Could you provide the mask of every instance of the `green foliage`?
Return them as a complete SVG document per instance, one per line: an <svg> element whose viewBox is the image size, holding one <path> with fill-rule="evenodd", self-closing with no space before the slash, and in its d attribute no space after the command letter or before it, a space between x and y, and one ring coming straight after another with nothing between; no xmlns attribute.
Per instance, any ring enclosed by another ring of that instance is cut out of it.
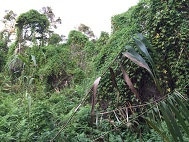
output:
<svg viewBox="0 0 189 142"><path fill-rule="evenodd" d="M27 124L26 120L24 120L25 115L22 115L23 109L25 109L25 108L20 102L24 101L20 99L14 99L14 93L13 95L9 94L10 95L1 93L1 120L0 125L1 129L0 134L0 140L3 141L7 141L22 140L27 141L27 138L26 139L22 137L27 137L27 134L28 136L27 129L28 129L26 125ZM23 131L23 133L19 133L22 131Z"/></svg>
<svg viewBox="0 0 189 142"><path fill-rule="evenodd" d="M162 90L160 84L160 83L157 77L157 70L155 66L155 64L148 51L146 45L142 42L144 42L150 47L148 47L149 49L152 48L148 42L148 41L144 39L146 38L142 36L144 35L138 34L137 33L138 38L139 38L141 39L134 38L134 40L137 46L140 53L140 54L138 54L133 47L127 46L126 45L127 52L124 52L123 55L130 59L132 61L139 66L144 68L149 72L152 77L157 88L160 93L161 97L163 94ZM141 53L143 55L146 60L146 61L142 58ZM148 64L145 62L147 61L150 65L151 66L151 70Z"/></svg>
<svg viewBox="0 0 189 142"><path fill-rule="evenodd" d="M0 49L0 72L2 72L4 67L6 63L6 57L7 59L6 52L2 49Z"/></svg>
<svg viewBox="0 0 189 142"><path fill-rule="evenodd" d="M95 55L93 54L97 54L97 50L96 52L97 48L96 50L95 45L92 41L87 41L84 48L84 53L85 51L86 57L85 58L90 61L94 58L91 58Z"/></svg>
<svg viewBox="0 0 189 142"><path fill-rule="evenodd" d="M147 27L147 29L149 32L150 37L153 43L153 47L157 49L157 51L160 55L158 59L156 59L158 63L160 66L160 70L165 71L164 75L161 76L164 86L169 86L171 90L172 89L176 87L182 89L187 82L188 78L187 72L189 71L187 65L188 67L188 41L186 40L188 37L188 23L187 25L188 20L189 20L187 16L188 14L188 4L183 0L181 1L177 0L174 2L170 2L166 3L162 1L151 1L150 4L149 11L153 16L149 17L149 21L150 21Z"/></svg>
<svg viewBox="0 0 189 142"><path fill-rule="evenodd" d="M124 29L129 29L136 30L136 28L137 22L134 21L138 19L133 19L132 15L131 17L132 13L136 10L135 9L136 6L133 7L132 7L126 12L121 14L115 15L116 16L112 17L111 22L111 26L113 34L117 32L119 32Z"/></svg>
<svg viewBox="0 0 189 142"><path fill-rule="evenodd" d="M0 49L2 50L6 48L6 46L4 42L0 39Z"/></svg>
<svg viewBox="0 0 189 142"><path fill-rule="evenodd" d="M27 12L22 14L18 17L16 21L17 33L17 40L20 42L24 42L21 40L27 40L29 39L30 41L33 40L33 39L37 33L40 34L40 37L37 38L42 39L42 47L44 44L44 40L43 42L45 35L44 37L46 30L47 30L49 26L49 22L47 18L44 14L40 14L38 11L34 10L31 10ZM27 33L30 32L32 33ZM28 30L30 31L27 31ZM24 38L26 39L23 39Z"/></svg>
<svg viewBox="0 0 189 142"><path fill-rule="evenodd" d="M85 53L84 49L86 44L89 39L87 36L78 31L72 30L74 31L70 31L68 38L68 39L67 43L69 44L71 51L71 57L69 57L73 60L72 61L76 62L78 67L80 67L76 70L85 70L86 65L85 60Z"/></svg>
<svg viewBox="0 0 189 142"><path fill-rule="evenodd" d="M90 134L91 128L88 126L90 125L88 120L90 119L90 114L89 116L90 111L90 107L88 106L84 106L86 107L81 107L77 114L77 115L71 124L72 125L69 125L65 131L60 134L65 137L64 138L63 142L64 141L71 141L75 142L80 141L80 142L84 141L86 142L90 141L89 135L87 134ZM65 116L65 118L68 117L69 119L69 116Z"/></svg>
<svg viewBox="0 0 189 142"><path fill-rule="evenodd" d="M11 10L6 10L5 13L6 13L2 20L2 24L4 25L4 29L0 32L0 41L3 42L3 46L4 50L8 50L9 43L13 42L12 41L11 37L15 32L15 28L16 14Z"/></svg>
<svg viewBox="0 0 189 142"><path fill-rule="evenodd" d="M97 49L100 51L101 50L103 46L107 44L109 38L109 34L106 32L102 31L100 35L100 36L96 42L96 46L100 49Z"/></svg>
<svg viewBox="0 0 189 142"><path fill-rule="evenodd" d="M68 44L72 45L75 44L73 45L78 46L78 48L77 46L78 50L83 48L85 44L88 40L88 37L87 36L82 34L81 32L73 30L72 32L71 30L68 36Z"/></svg>
<svg viewBox="0 0 189 142"><path fill-rule="evenodd" d="M13 141L17 140L24 141L48 141L57 130L56 129L66 120L69 115L69 111L76 105L77 101L73 99L70 101L66 101L76 92L72 91L70 95L64 94L64 95L56 93L50 95L49 97L44 94L30 94L32 99L31 104L30 117L28 117L28 102L27 98L23 93L22 96L16 96L16 94L6 94L0 93L1 100L0 123L0 141ZM86 117L87 113L85 112L89 111L89 107L84 107L81 111L78 118L82 118L84 123L85 123L87 119ZM73 132L72 127L67 131L71 133L71 135L67 136L66 139L74 139L70 136L79 137L75 135L79 132ZM73 124L74 128L80 125L77 129L81 129L82 130L83 124L80 124L80 119L77 119Z"/></svg>
<svg viewBox="0 0 189 142"><path fill-rule="evenodd" d="M132 35L139 32L144 34L151 42L153 48L149 48L149 52L155 63L156 63L155 68L158 68L157 73L158 78L159 76L160 84L162 87L162 91L167 93L181 85L182 86L180 89L184 87L187 83L188 77L187 73L188 71L188 54L187 50L188 48L187 41L182 40L178 35L181 34L185 37L189 34L186 34L188 30L186 30L188 25L187 22L188 18L184 18L184 15L188 13L187 6L184 2L176 1L177 4L173 3L167 3L163 1L156 1L144 0L139 2L136 6L132 7L126 12L112 17L112 34L109 39L106 46L104 46L102 50L97 57L96 66L100 68L99 70L105 70L120 51L127 44L135 46L130 40ZM128 70L128 74L132 74L131 79L136 81L135 77L140 78L144 77L144 73L142 73L135 67L133 67ZM180 6L185 7L183 10L179 9ZM180 10L184 13L181 17L180 15ZM184 26L185 31L179 30ZM169 29L166 32L162 29ZM141 81L136 84L138 84L144 80L142 78ZM187 89L181 91L188 92ZM173 25L167 24L171 22ZM161 26L161 30L157 30ZM176 32L177 30L177 34L171 34ZM180 26L177 22L180 22ZM176 17L174 15L177 13ZM163 33L159 31L164 31ZM127 66L129 66L127 61ZM178 37L178 39L174 37ZM172 41L174 41L174 45Z"/></svg>
<svg viewBox="0 0 189 142"><path fill-rule="evenodd" d="M162 125L158 125L153 119L150 120L146 119L147 123L166 141L176 141L174 142L181 141L187 141L189 138L189 129L188 131L189 123L188 116L189 112L187 108L188 106L187 100L185 100L184 96L177 92L176 92L170 96L169 97L167 100L161 102L158 106L159 110L158 111L162 113L162 116L161 116L164 120L165 121L168 132L168 136L164 134L166 133L160 128L158 127ZM157 116L160 114L156 114ZM162 118L158 118L156 119L160 119Z"/></svg>
<svg viewBox="0 0 189 142"><path fill-rule="evenodd" d="M47 19L45 15L39 13L39 12L35 10L31 10L27 12L20 15L17 20L16 23L17 21L17 28L18 26L19 30L23 30L25 28L31 28L32 30L36 29L36 32L38 32L42 34L43 33L45 29L47 29L49 25L49 21Z"/></svg>
<svg viewBox="0 0 189 142"><path fill-rule="evenodd" d="M48 44L49 45L56 45L61 41L61 37L57 34L53 33L49 39Z"/></svg>
<svg viewBox="0 0 189 142"><path fill-rule="evenodd" d="M71 62L70 58L71 54L69 47L70 46L64 45L59 45L56 47L52 46L54 45L50 45L46 47L42 47L40 50L41 53L36 57L38 61L38 65L40 68L37 73L37 75L41 78L43 82L45 82L54 88L61 88L65 86L66 84L66 82L70 84L72 80L72 77L74 77L75 81L79 79L81 79L82 75L76 67L76 63L72 60ZM81 76L76 76L79 75Z"/></svg>

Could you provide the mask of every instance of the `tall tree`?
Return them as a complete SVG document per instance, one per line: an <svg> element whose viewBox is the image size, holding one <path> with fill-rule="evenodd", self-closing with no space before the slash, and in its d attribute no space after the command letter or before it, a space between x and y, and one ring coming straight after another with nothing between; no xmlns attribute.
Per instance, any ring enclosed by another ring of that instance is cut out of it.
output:
<svg viewBox="0 0 189 142"><path fill-rule="evenodd" d="M15 32L15 25L16 17L17 15L11 10L7 10L5 11L6 15L3 17L2 21L4 25L4 29L0 32L0 36L1 46L2 47L6 50L8 50L8 43L11 42L11 34L12 36Z"/></svg>
<svg viewBox="0 0 189 142"><path fill-rule="evenodd" d="M81 32L87 36L91 39L94 39L95 37L94 32L91 30L92 29L84 24L80 24L77 29L77 30Z"/></svg>
<svg viewBox="0 0 189 142"><path fill-rule="evenodd" d="M40 14L38 11L34 10L29 10L28 12L21 14L18 18L16 22L17 32L17 36L19 43L23 43L22 42L27 40L30 41L38 39L39 40L41 45L43 46L44 44L45 39L47 38L45 34L46 33L48 29L50 24L47 18L44 14Z"/></svg>
<svg viewBox="0 0 189 142"><path fill-rule="evenodd" d="M48 33L48 36L49 40L47 41L51 42L47 44L52 44L52 42L55 42L55 36L56 38L56 44L62 40L62 41L65 40L64 35L61 35L61 36L56 33L54 33L55 29L59 28L58 27L58 25L62 24L62 21L60 17L57 18L54 13L52 8L48 6L46 7L42 7L42 9L38 11L41 13L45 15L46 15L46 16L50 23L48 31L47 35Z"/></svg>
<svg viewBox="0 0 189 142"><path fill-rule="evenodd" d="M47 7L43 7L41 8L43 9L39 10L42 14L46 15L46 16L50 23L49 31L52 31L53 33L53 29L57 29L58 25L58 24L62 24L62 21L59 16L57 19L54 13L52 8L48 6Z"/></svg>

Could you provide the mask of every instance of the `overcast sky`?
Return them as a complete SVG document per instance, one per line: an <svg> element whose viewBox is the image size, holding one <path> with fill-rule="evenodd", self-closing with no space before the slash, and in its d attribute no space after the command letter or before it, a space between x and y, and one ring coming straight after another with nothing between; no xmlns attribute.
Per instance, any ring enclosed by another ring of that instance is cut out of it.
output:
<svg viewBox="0 0 189 142"><path fill-rule="evenodd" d="M82 23L88 26L94 31L95 35L99 36L101 31L106 31L110 33L111 29L111 17L114 15L127 11L131 6L136 5L139 0L0 0L2 1L0 7L0 19L2 19L5 14L4 10L13 10L16 14L20 14L28 11L31 9L39 10L43 7L50 6L55 14L56 17L60 17L62 20L62 24L59 28L58 33L62 34L67 36L70 30L72 30L81 23ZM0 25L1 28L3 26L1 25Z"/></svg>

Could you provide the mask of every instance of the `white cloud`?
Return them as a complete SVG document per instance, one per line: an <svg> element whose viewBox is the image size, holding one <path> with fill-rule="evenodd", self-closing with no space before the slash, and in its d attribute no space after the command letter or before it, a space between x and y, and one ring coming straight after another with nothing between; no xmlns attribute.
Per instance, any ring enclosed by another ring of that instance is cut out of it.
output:
<svg viewBox="0 0 189 142"><path fill-rule="evenodd" d="M110 32L111 28L111 22L110 20L113 15L121 13L127 11L130 6L137 4L138 0L31 0L6 0L0 6L0 19L2 19L5 14L4 11L7 10L12 10L16 13L18 14L23 13L31 9L35 9L38 10L45 6L51 6L54 12L57 17L61 17L62 21L62 25L59 28L58 34L62 34L66 35L68 34L70 30L74 29L74 26L76 26L82 23L90 27L94 32L97 36L99 36L101 31L105 31Z"/></svg>

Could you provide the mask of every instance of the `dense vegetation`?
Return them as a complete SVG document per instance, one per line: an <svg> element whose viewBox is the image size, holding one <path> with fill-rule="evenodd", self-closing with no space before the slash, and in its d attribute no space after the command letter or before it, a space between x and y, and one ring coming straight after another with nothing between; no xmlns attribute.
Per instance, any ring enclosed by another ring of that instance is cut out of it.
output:
<svg viewBox="0 0 189 142"><path fill-rule="evenodd" d="M116 15L111 19L112 31L110 35L106 32L101 32L100 38L95 38L94 34L88 26L81 24L77 30L70 31L67 41L53 31L61 22L60 18L56 19L51 7L45 7L39 12L35 10L31 10L18 16L12 11L8 11L4 17L5 28L0 34L0 141L53 141L78 142L97 141L101 142L146 141L150 142L153 141L189 141L189 89L188 85L189 77L189 8L189 4L184 0L141 0L138 4L130 8L127 12ZM15 33L16 40L10 40Z"/></svg>

